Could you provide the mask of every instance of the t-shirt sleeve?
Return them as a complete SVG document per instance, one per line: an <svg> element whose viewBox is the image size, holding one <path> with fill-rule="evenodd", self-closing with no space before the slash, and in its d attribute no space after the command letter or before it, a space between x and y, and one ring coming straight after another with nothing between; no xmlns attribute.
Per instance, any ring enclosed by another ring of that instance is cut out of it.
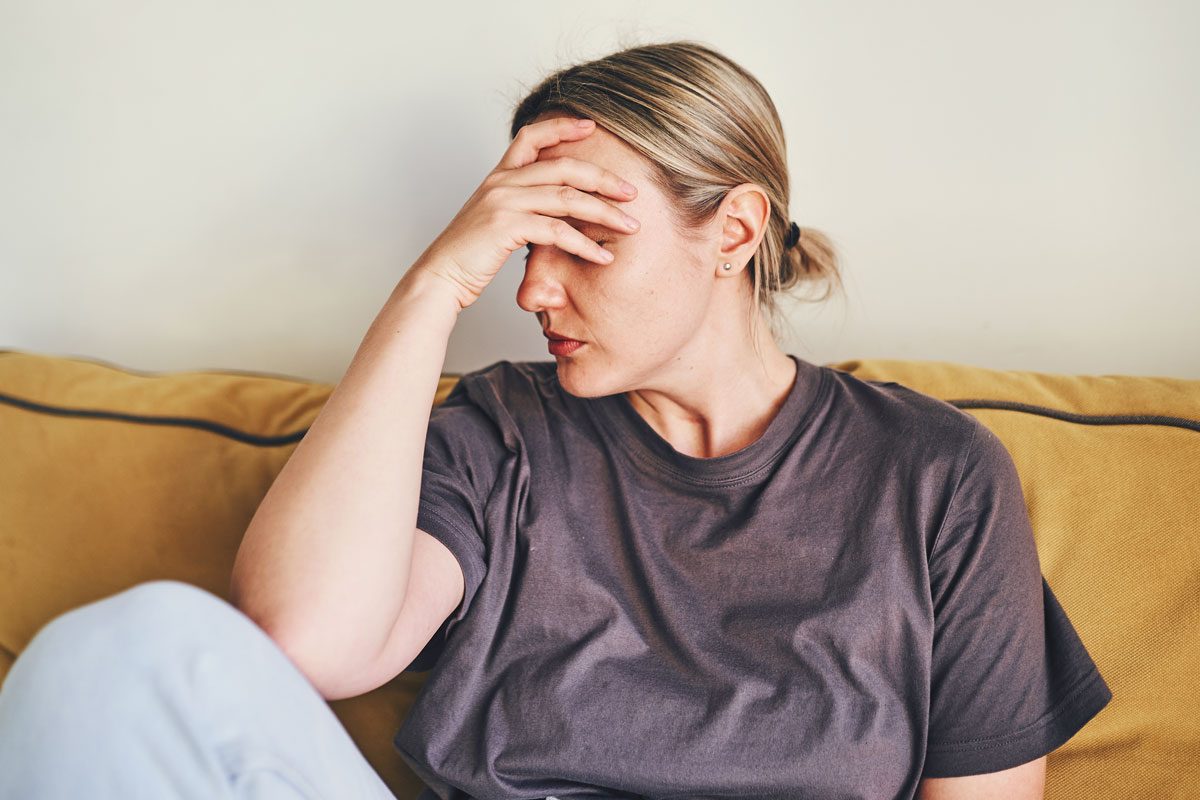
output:
<svg viewBox="0 0 1200 800"><path fill-rule="evenodd" d="M1065 743L1111 700L1111 692L1041 572L1036 545L1018 473L1008 450L992 431L978 420L943 525L930 550L930 579L934 613L929 730L923 777L953 777L1001 771L1037 759Z"/></svg>
<svg viewBox="0 0 1200 800"><path fill-rule="evenodd" d="M465 585L463 599L404 672L431 670L440 655L450 628L465 616L484 577L487 567L484 510L506 452L499 428L471 398L467 388L473 376L463 376L442 401L432 409L425 443L422 479L416 527L428 533L445 545L457 559L463 572Z"/></svg>

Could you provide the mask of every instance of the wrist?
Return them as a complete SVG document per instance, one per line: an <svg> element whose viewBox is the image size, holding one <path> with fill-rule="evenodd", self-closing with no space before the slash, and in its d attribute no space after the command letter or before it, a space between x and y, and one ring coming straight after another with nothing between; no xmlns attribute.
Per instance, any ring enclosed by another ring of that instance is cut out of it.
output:
<svg viewBox="0 0 1200 800"><path fill-rule="evenodd" d="M458 295L458 287L451 281L435 271L422 267L419 263L413 265L399 281L393 295L414 299L421 303L443 307L456 318L464 307Z"/></svg>

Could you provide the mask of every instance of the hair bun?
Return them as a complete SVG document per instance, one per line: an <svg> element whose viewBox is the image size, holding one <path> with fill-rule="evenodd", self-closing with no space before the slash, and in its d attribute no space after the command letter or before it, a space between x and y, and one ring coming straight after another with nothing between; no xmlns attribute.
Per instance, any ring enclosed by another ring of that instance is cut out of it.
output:
<svg viewBox="0 0 1200 800"><path fill-rule="evenodd" d="M796 245L800 238L800 229L796 222L792 220L790 228L784 242L785 249L789 249Z"/></svg>

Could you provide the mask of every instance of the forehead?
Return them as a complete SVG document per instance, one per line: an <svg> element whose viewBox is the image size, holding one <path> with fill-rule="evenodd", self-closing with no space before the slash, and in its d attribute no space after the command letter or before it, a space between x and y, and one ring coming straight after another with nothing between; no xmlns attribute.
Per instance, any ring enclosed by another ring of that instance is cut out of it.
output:
<svg viewBox="0 0 1200 800"><path fill-rule="evenodd" d="M579 159L593 163L615 174L620 178L637 183L644 174L642 168L640 155L623 143L620 139L601 127L597 127L591 134L579 140L561 142L541 149L538 154L537 161L544 161L564 156ZM534 121L559 117L570 116L559 112L547 112L536 117Z"/></svg>

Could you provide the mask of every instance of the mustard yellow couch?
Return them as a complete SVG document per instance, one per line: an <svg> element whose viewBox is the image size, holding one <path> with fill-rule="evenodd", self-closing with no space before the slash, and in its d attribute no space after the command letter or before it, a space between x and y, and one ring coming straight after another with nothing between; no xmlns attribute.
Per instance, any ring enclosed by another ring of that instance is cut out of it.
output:
<svg viewBox="0 0 1200 800"><path fill-rule="evenodd" d="M950 402L976 416L1005 442L1021 475L1044 573L1114 693L1114 700L1076 736L1049 756L1046 797L1054 800L1200 797L1200 599L1200 380L1109 375L1077 376L998 370L934 361L856 360L829 365L867 379L896 382ZM265 492L332 391L332 385L281 375L235 371L141 372L93 359L0 349L0 684L13 661L41 626L62 612L153 578L187 581L228 599L229 577L241 536ZM329 703L362 751L400 800L415 797L422 785L391 747L392 738L426 674L408 673L365 695ZM441 402L458 377L444 374L434 403Z"/></svg>

